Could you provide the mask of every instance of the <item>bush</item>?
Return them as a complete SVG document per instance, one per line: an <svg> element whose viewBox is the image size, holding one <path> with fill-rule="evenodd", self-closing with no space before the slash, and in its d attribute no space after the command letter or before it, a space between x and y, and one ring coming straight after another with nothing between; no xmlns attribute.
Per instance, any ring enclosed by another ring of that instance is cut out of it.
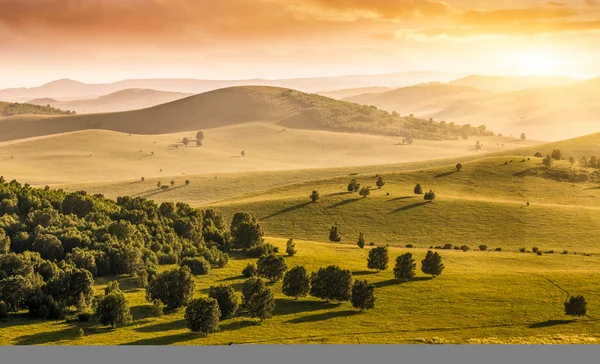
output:
<svg viewBox="0 0 600 364"><path fill-rule="evenodd" d="M194 289L194 280L189 267L185 266L178 269L175 268L161 273L153 280L149 284L146 289L146 295L148 300L160 299L168 308L178 308L187 304L192 296Z"/></svg>
<svg viewBox="0 0 600 364"><path fill-rule="evenodd" d="M0 297L4 302L9 312L18 312L26 303L26 301L32 289L30 283L26 279L19 275L0 280Z"/></svg>
<svg viewBox="0 0 600 364"><path fill-rule="evenodd" d="M151 316L156 317L161 317L164 313L164 305L161 300L156 299L152 301Z"/></svg>
<svg viewBox="0 0 600 364"><path fill-rule="evenodd" d="M246 267L242 270L242 275L247 278L256 277L258 276L258 270L255 264L251 263L248 263Z"/></svg>
<svg viewBox="0 0 600 364"><path fill-rule="evenodd" d="M275 298L271 290L271 289L264 287L251 296L251 298L247 304L247 309L251 317L258 317L262 323L263 319L264 320L272 317L272 314L275 308Z"/></svg>
<svg viewBox="0 0 600 364"><path fill-rule="evenodd" d="M453 246L453 250L459 250L462 249L458 246Z"/></svg>
<svg viewBox="0 0 600 364"><path fill-rule="evenodd" d="M180 267L189 267L192 274L197 275L205 275L209 273L211 268L211 264L203 257L187 257L182 259L180 263Z"/></svg>
<svg viewBox="0 0 600 364"><path fill-rule="evenodd" d="M533 247L532 250L535 254L536 253L539 251L539 248L537 247Z"/></svg>
<svg viewBox="0 0 600 364"><path fill-rule="evenodd" d="M365 240L364 236L362 232L359 232L359 237L357 243L358 247L362 249L364 248L365 244Z"/></svg>
<svg viewBox="0 0 600 364"><path fill-rule="evenodd" d="M462 169L462 165L463 164L459 163L457 164L456 165L456 169L459 173Z"/></svg>
<svg viewBox="0 0 600 364"><path fill-rule="evenodd" d="M295 249L295 244L293 240L294 239L289 239L286 244L286 252L288 255L289 256L293 256L295 255L297 251Z"/></svg>
<svg viewBox="0 0 600 364"><path fill-rule="evenodd" d="M385 182L381 176L379 176L377 182L376 180L376 184L378 188L382 188L385 184Z"/></svg>
<svg viewBox="0 0 600 364"><path fill-rule="evenodd" d="M542 256L543 255L542 251L538 250L536 253L538 256Z"/></svg>
<svg viewBox="0 0 600 364"><path fill-rule="evenodd" d="M337 301L341 302L350 300L352 288L353 280L351 272L348 270L344 270L336 266L332 265L325 268L320 268L317 272L313 272L311 276L311 285L310 294L317 298L324 299L327 301Z"/></svg>
<svg viewBox="0 0 600 364"><path fill-rule="evenodd" d="M119 291L114 291L103 297L98 303L96 310L96 316L101 324L110 326L114 328L125 325L132 321L132 316L126 299L123 293Z"/></svg>
<svg viewBox="0 0 600 364"><path fill-rule="evenodd" d="M480 251L487 251L488 248L487 245L480 245L479 248Z"/></svg>
<svg viewBox="0 0 600 364"><path fill-rule="evenodd" d="M266 288L264 281L259 278L254 278L254 277L246 280L243 285L242 292L242 306L247 307L249 302L255 294L265 288Z"/></svg>
<svg viewBox="0 0 600 364"><path fill-rule="evenodd" d="M422 188L420 184L417 184L414 189L414 194L421 195L419 194L423 194L423 192Z"/></svg>
<svg viewBox="0 0 600 364"><path fill-rule="evenodd" d="M464 245L460 247L461 250L465 252L470 250L470 247L468 246Z"/></svg>
<svg viewBox="0 0 600 364"><path fill-rule="evenodd" d="M397 279L401 279L407 281L415 277L416 263L413 258L412 253L406 253L397 257L395 266L393 270L394 276Z"/></svg>
<svg viewBox="0 0 600 364"><path fill-rule="evenodd" d="M231 286L223 285L217 286L211 286L209 290L209 297L214 299L217 301L221 314L219 319L228 319L234 317L238 309L238 298L234 290Z"/></svg>
<svg viewBox="0 0 600 364"><path fill-rule="evenodd" d="M317 202L320 198L318 191L314 190L313 190L310 196L311 200L313 203Z"/></svg>
<svg viewBox="0 0 600 364"><path fill-rule="evenodd" d="M367 282L367 280L362 281L355 281L352 290L351 300L352 306L362 311L369 309L374 308L375 304L375 299L374 294L375 286Z"/></svg>
<svg viewBox="0 0 600 364"><path fill-rule="evenodd" d="M330 228L329 239L332 242L341 242L342 238L337 226L335 225Z"/></svg>
<svg viewBox="0 0 600 364"><path fill-rule="evenodd" d="M422 260L422 273L429 274L435 277L441 274L444 268L445 268L442 262L441 256L436 252L427 251L426 258Z"/></svg>
<svg viewBox="0 0 600 364"><path fill-rule="evenodd" d="M526 248L524 247L523 247L518 250L522 253L526 252Z"/></svg>
<svg viewBox="0 0 600 364"><path fill-rule="evenodd" d="M404 246L407 248L413 248L414 247L413 244L409 244L411 243L407 244Z"/></svg>
<svg viewBox="0 0 600 364"><path fill-rule="evenodd" d="M430 191L424 194L424 200L431 201L433 201L436 197L435 192L434 194L433 190L430 190Z"/></svg>
<svg viewBox="0 0 600 364"><path fill-rule="evenodd" d="M201 298L193 299L186 308L184 317L188 328L193 332L197 332L205 336L211 333L218 331L219 319L221 315L218 303L214 298Z"/></svg>
<svg viewBox="0 0 600 364"><path fill-rule="evenodd" d="M567 250L563 250L562 254L564 255L568 254L568 251Z"/></svg>
<svg viewBox="0 0 600 364"><path fill-rule="evenodd" d="M263 277L269 279L270 282L276 282L282 279L284 274L287 269L287 265L282 257L278 257L273 254L269 255L264 255L260 257L257 263L258 273L259 277Z"/></svg>
<svg viewBox="0 0 600 364"><path fill-rule="evenodd" d="M359 195L363 196L365 199L371 192L369 187L362 187L359 192Z"/></svg>
<svg viewBox="0 0 600 364"><path fill-rule="evenodd" d="M446 243L448 244L444 244L442 248L442 249L447 250L452 250L454 248L453 244Z"/></svg>
<svg viewBox="0 0 600 364"><path fill-rule="evenodd" d="M282 290L285 295L297 299L305 296L309 293L310 289L310 279L304 266L296 266L286 273L283 280L283 285Z"/></svg>
<svg viewBox="0 0 600 364"><path fill-rule="evenodd" d="M373 246L376 244L374 242L370 242L369 245L369 246Z"/></svg>
<svg viewBox="0 0 600 364"><path fill-rule="evenodd" d="M500 252L502 252L502 248L500 247L499 247L495 249L495 251Z"/></svg>
<svg viewBox="0 0 600 364"><path fill-rule="evenodd" d="M575 297L571 296L569 301L564 303L565 310L565 314L569 316L573 316L578 317L587 315L587 304L583 296L577 296Z"/></svg>
<svg viewBox="0 0 600 364"><path fill-rule="evenodd" d="M388 248L383 246L382 246L371 249L369 253L367 265L368 269L376 269L378 272L382 270L386 270L388 265L389 258L388 253Z"/></svg>
<svg viewBox="0 0 600 364"><path fill-rule="evenodd" d="M277 252L278 249L272 244L268 243L264 243L256 246L246 251L246 254L250 257L258 258L264 255L269 255Z"/></svg>

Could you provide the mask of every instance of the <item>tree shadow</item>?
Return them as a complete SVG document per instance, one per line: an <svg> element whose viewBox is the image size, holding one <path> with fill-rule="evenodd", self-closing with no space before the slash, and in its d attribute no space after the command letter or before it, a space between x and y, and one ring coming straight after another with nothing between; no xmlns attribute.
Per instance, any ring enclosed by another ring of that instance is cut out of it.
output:
<svg viewBox="0 0 600 364"><path fill-rule="evenodd" d="M592 187L586 188L583 190L595 190L600 189L600 185L599 187Z"/></svg>
<svg viewBox="0 0 600 364"><path fill-rule="evenodd" d="M258 320L251 320L245 319L247 320L239 321L233 321L228 323L222 324L219 325L219 330L222 331L232 331L242 329L248 327L255 326L258 324Z"/></svg>
<svg viewBox="0 0 600 364"><path fill-rule="evenodd" d="M138 305L130 308L130 311L134 319L134 321L136 321L150 317L152 308L151 305Z"/></svg>
<svg viewBox="0 0 600 364"><path fill-rule="evenodd" d="M157 324L136 328L135 331L139 332L150 333L161 332L165 331L176 330L186 328L186 324L184 319L180 319L180 320L165 322Z"/></svg>
<svg viewBox="0 0 600 364"><path fill-rule="evenodd" d="M298 324L311 322L324 321L331 319L337 318L348 317L361 314L359 310L346 310L344 311L335 311L312 315L296 318L286 321L286 323Z"/></svg>
<svg viewBox="0 0 600 364"><path fill-rule="evenodd" d="M122 344L120 345L171 345L196 339L203 337L200 334L191 332L187 332L183 333L177 334L167 336L142 339L128 343Z"/></svg>
<svg viewBox="0 0 600 364"><path fill-rule="evenodd" d="M16 345L39 345L50 344L65 340L70 342L79 339L79 330L80 328L84 330L84 335L88 336L93 334L104 333L113 329L106 327L106 328L94 326L90 326L82 323L71 323L59 322L68 326L61 331L39 332L34 334L21 336L17 340Z"/></svg>
<svg viewBox="0 0 600 364"><path fill-rule="evenodd" d="M354 193L350 191L342 191L344 192L339 192L328 194L322 195L325 197L331 197L347 195Z"/></svg>
<svg viewBox="0 0 600 364"><path fill-rule="evenodd" d="M529 325L529 328L533 329L537 328L550 327L562 325L566 325L577 321L575 320L549 320L541 322L540 322Z"/></svg>
<svg viewBox="0 0 600 364"><path fill-rule="evenodd" d="M273 314L275 316L285 315L292 314L300 312L304 312L317 311L331 309L339 307L340 305L339 303L335 303L311 300L295 300L291 298L287 299L283 298L276 298L275 303L276 301L275 308Z"/></svg>
<svg viewBox="0 0 600 364"><path fill-rule="evenodd" d="M245 282L237 282L239 283L235 283L228 285L231 287L237 292L243 291L242 290L244 283ZM210 287L207 287L200 290L200 293L203 293L208 294L210 290ZM270 282L265 282L266 285L269 285Z"/></svg>
<svg viewBox="0 0 600 364"><path fill-rule="evenodd" d="M419 196L401 196L403 197L399 197L387 200L387 202L390 202L402 200L413 199Z"/></svg>
<svg viewBox="0 0 600 364"><path fill-rule="evenodd" d="M376 271L362 270L364 271L360 271L352 272L353 277L354 276L358 276L369 275L377 274L377 272Z"/></svg>
<svg viewBox="0 0 600 364"><path fill-rule="evenodd" d="M332 209L338 207L343 206L350 203L358 201L362 199L362 197L360 198L346 199L329 206L327 206L327 209Z"/></svg>
<svg viewBox="0 0 600 364"><path fill-rule="evenodd" d="M455 173L457 173L457 171L455 170L453 171L451 171L439 174L434 176L433 178L441 178L449 176Z"/></svg>
<svg viewBox="0 0 600 364"><path fill-rule="evenodd" d="M42 320L28 315L23 313L13 313L8 315L8 317L3 321L0 320L0 327L6 328L16 326L22 326L40 323Z"/></svg>
<svg viewBox="0 0 600 364"><path fill-rule="evenodd" d="M415 277L408 281L399 279L391 279L383 281L375 282L372 284L377 288L382 288L395 285L405 284L413 282L426 281L432 280L434 278L432 277Z"/></svg>
<svg viewBox="0 0 600 364"><path fill-rule="evenodd" d="M247 278L243 275L238 275L240 276L235 276L224 278L218 281L220 282L224 282L236 280L245 279Z"/></svg>
<svg viewBox="0 0 600 364"><path fill-rule="evenodd" d="M259 219L260 220L266 220L279 215L293 211L304 207L310 204L312 202L308 201L310 202L306 202L292 206L283 209L270 215L264 217Z"/></svg>
<svg viewBox="0 0 600 364"><path fill-rule="evenodd" d="M174 187L169 187L169 188L165 190L159 189L158 188L154 190L155 192L145 194L144 196L143 194L137 195L140 197L147 198L163 193L176 190L182 188L186 187L185 183L184 185L182 185Z"/></svg>
<svg viewBox="0 0 600 364"><path fill-rule="evenodd" d="M427 205L429 202L430 201L425 201L423 202L416 203L409 205L403 206L399 208L392 211L394 213L408 210L420 207L421 206Z"/></svg>

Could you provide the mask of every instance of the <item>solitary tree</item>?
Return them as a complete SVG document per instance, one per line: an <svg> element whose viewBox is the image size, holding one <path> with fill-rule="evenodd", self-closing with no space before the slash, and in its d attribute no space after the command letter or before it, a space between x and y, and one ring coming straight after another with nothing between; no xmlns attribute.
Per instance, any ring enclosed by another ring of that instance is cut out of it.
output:
<svg viewBox="0 0 600 364"><path fill-rule="evenodd" d="M376 269L378 272L382 270L386 270L388 265L389 258L388 253L388 248L384 246L380 246L370 250L369 253L367 265L368 269Z"/></svg>
<svg viewBox="0 0 600 364"><path fill-rule="evenodd" d="M569 159L569 161L571 164L571 165L575 164L575 160L576 161L574 157L572 155Z"/></svg>
<svg viewBox="0 0 600 364"><path fill-rule="evenodd" d="M189 143L189 138L185 137L182 139L182 142L186 147Z"/></svg>
<svg viewBox="0 0 600 364"><path fill-rule="evenodd" d="M198 131L196 135L196 139L199 140L204 140L204 132L202 131Z"/></svg>
<svg viewBox="0 0 600 364"><path fill-rule="evenodd" d="M416 263L413 258L412 253L406 253L396 258L396 264L393 270L394 276L395 278L407 281L415 277Z"/></svg>
<svg viewBox="0 0 600 364"><path fill-rule="evenodd" d="M170 181L171 186L174 186L175 185L175 181L173 180Z"/></svg>
<svg viewBox="0 0 600 364"><path fill-rule="evenodd" d="M264 320L272 317L272 314L275 308L275 298L270 288L263 287L251 297L247 304L247 310L251 317L258 317L262 323L263 319Z"/></svg>
<svg viewBox="0 0 600 364"><path fill-rule="evenodd" d="M241 151L241 156L244 157L245 157L246 154L244 150Z"/></svg>
<svg viewBox="0 0 600 364"><path fill-rule="evenodd" d="M369 309L374 308L375 304L375 300L374 293L375 287L373 284L369 284L367 280L361 281L355 281L352 290L351 300L352 306L362 311Z"/></svg>
<svg viewBox="0 0 600 364"><path fill-rule="evenodd" d="M260 277L268 278L270 282L274 282L278 281L283 278L284 273L287 271L287 266L285 263L284 258L275 256L273 253L269 255L264 255L260 257L257 263L258 273Z"/></svg>
<svg viewBox="0 0 600 364"><path fill-rule="evenodd" d="M441 274L444 268L445 268L442 262L441 256L436 252L428 251L426 255L425 259L422 260L422 265L421 269L423 273L431 275L435 277Z"/></svg>
<svg viewBox="0 0 600 364"><path fill-rule="evenodd" d="M359 191L360 185L361 184L357 183L355 179L352 179L347 188L349 192L354 192Z"/></svg>
<svg viewBox="0 0 600 364"><path fill-rule="evenodd" d="M338 229L337 225L335 225L330 228L329 239L332 242L341 242L342 238L342 237Z"/></svg>
<svg viewBox="0 0 600 364"><path fill-rule="evenodd" d="M557 149L555 149L552 153L551 157L555 160L561 160L562 158L562 154L561 150Z"/></svg>
<svg viewBox="0 0 600 364"><path fill-rule="evenodd" d="M310 279L304 266L296 266L286 273L283 280L283 288L282 286L283 293L287 296L297 298L306 296L310 290Z"/></svg>
<svg viewBox="0 0 600 364"><path fill-rule="evenodd" d="M424 194L424 199L428 201L433 201L436 197L436 196L433 190L430 190L430 191Z"/></svg>
<svg viewBox="0 0 600 364"><path fill-rule="evenodd" d="M570 297L569 301L564 303L565 309L565 314L571 316L579 317L587 315L587 304L583 296L577 296L575 297Z"/></svg>
<svg viewBox="0 0 600 364"><path fill-rule="evenodd" d="M185 180L185 184L186 186L190 184L191 183L190 180Z"/></svg>
<svg viewBox="0 0 600 364"><path fill-rule="evenodd" d="M318 192L319 191L313 190L310 197L312 202L317 202L320 198L320 196Z"/></svg>
<svg viewBox="0 0 600 364"><path fill-rule="evenodd" d="M553 158L549 155L548 155L543 159L543 163L546 168L551 168L553 164Z"/></svg>
<svg viewBox="0 0 600 364"><path fill-rule="evenodd" d="M369 195L370 195L370 188L368 187L362 187L359 192L359 194L365 198Z"/></svg>
<svg viewBox="0 0 600 364"><path fill-rule="evenodd" d="M522 133L521 136L521 140L526 140L527 137L525 133Z"/></svg>
<svg viewBox="0 0 600 364"><path fill-rule="evenodd" d="M132 317L128 303L123 292L119 289L111 292L99 301L96 310L96 315L100 323L104 325L108 325L114 328L115 327L124 326L132 321Z"/></svg>
<svg viewBox="0 0 600 364"><path fill-rule="evenodd" d="M210 298L201 297L191 301L186 308L184 317L188 328L194 332L198 332L204 336L214 332L218 331L219 317L220 319L221 314L217 300Z"/></svg>
<svg viewBox="0 0 600 364"><path fill-rule="evenodd" d="M353 280L351 272L348 270L344 270L337 266L332 265L325 268L320 268L317 272L313 272L311 276L311 286L310 293L313 297L324 299L327 301L336 301L341 302L350 300L352 291Z"/></svg>
<svg viewBox="0 0 600 364"><path fill-rule="evenodd" d="M365 241L364 234L361 232L360 232L357 244L359 248L363 249L365 245Z"/></svg>
<svg viewBox="0 0 600 364"><path fill-rule="evenodd" d="M379 176L377 181L376 184L378 188L382 188L385 184L385 182L381 176Z"/></svg>
<svg viewBox="0 0 600 364"><path fill-rule="evenodd" d="M248 263L246 267L242 270L242 275L247 278L256 277L258 276L258 270L255 264L251 263Z"/></svg>
<svg viewBox="0 0 600 364"><path fill-rule="evenodd" d="M462 165L461 163L457 163L456 165L456 169L459 173L462 169Z"/></svg>
<svg viewBox="0 0 600 364"><path fill-rule="evenodd" d="M161 184L162 185L160 181L158 181L157 184L157 188L161 188Z"/></svg>
<svg viewBox="0 0 600 364"><path fill-rule="evenodd" d="M414 189L414 194L423 194L423 192L422 188L420 184L417 184Z"/></svg>
<svg viewBox="0 0 600 364"><path fill-rule="evenodd" d="M263 243L263 232L257 219L253 216L247 213L238 212L234 216L232 221L230 230L231 240L231 244L233 249L247 250Z"/></svg>
<svg viewBox="0 0 600 364"><path fill-rule="evenodd" d="M168 308L178 308L187 304L193 295L194 289L194 280L190 268L186 266L177 269L175 268L161 273L151 280L146 288L146 295L149 301L156 299L161 300Z"/></svg>
<svg viewBox="0 0 600 364"><path fill-rule="evenodd" d="M289 239L286 244L286 252L289 256L293 256L296 254L295 243L293 239Z"/></svg>
<svg viewBox="0 0 600 364"><path fill-rule="evenodd" d="M220 319L227 319L233 317L237 311L239 306L238 302L238 298L235 291L231 286L225 285L220 285L218 286L211 286L209 290L209 297L215 299L218 304L220 312Z"/></svg>

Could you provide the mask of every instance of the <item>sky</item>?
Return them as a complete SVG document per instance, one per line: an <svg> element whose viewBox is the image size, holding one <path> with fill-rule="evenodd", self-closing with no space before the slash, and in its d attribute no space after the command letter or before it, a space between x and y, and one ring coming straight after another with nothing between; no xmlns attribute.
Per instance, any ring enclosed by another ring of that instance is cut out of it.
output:
<svg viewBox="0 0 600 364"><path fill-rule="evenodd" d="M583 78L600 76L600 0L543 1L531 0L169 0L0 0L0 88L36 86L57 79L68 78L90 83L102 83L134 78L198 78L211 79L286 78L419 71L433 71L471 74L562 75Z"/></svg>

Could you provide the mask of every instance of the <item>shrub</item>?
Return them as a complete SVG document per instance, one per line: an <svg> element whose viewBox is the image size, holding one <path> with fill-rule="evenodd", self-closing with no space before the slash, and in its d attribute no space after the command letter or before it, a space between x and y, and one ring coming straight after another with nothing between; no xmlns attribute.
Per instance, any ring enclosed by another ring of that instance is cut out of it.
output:
<svg viewBox="0 0 600 364"><path fill-rule="evenodd" d="M495 251L500 252L503 250L501 249L503 248L499 247L495 249Z"/></svg>
<svg viewBox="0 0 600 364"><path fill-rule="evenodd" d="M193 332L197 332L205 336L211 333L218 331L219 318L221 314L218 303L214 298L201 298L193 299L186 308L184 317L188 328Z"/></svg>
<svg viewBox="0 0 600 364"><path fill-rule="evenodd" d="M267 256L263 256L259 259L257 263L258 273L260 277L268 278L272 283L278 281L282 279L284 274L287 269L287 265L282 257L278 257L273 254Z"/></svg>
<svg viewBox="0 0 600 364"><path fill-rule="evenodd" d="M414 189L414 194L421 195L419 194L423 194L423 192L422 188L420 184L417 184Z"/></svg>
<svg viewBox="0 0 600 364"><path fill-rule="evenodd" d="M352 306L362 311L369 309L374 308L375 304L375 299L374 294L375 286L367 282L367 280L362 281L355 281L352 290L351 300Z"/></svg>
<svg viewBox="0 0 600 364"><path fill-rule="evenodd" d="M454 246L453 245L453 244L446 243L448 244L444 244L444 247L443 245L442 249L447 250L452 250Z"/></svg>
<svg viewBox="0 0 600 364"><path fill-rule="evenodd" d="M456 166L456 169L459 173L462 169L462 164L460 163L459 162Z"/></svg>
<svg viewBox="0 0 600 364"><path fill-rule="evenodd" d="M466 245L464 245L460 247L461 250L465 252L471 249L470 248L470 247Z"/></svg>
<svg viewBox="0 0 600 364"><path fill-rule="evenodd" d="M296 253L295 244L293 240L294 239L289 239L286 244L286 252L288 255L289 256L294 256Z"/></svg>
<svg viewBox="0 0 600 364"><path fill-rule="evenodd" d="M258 270L255 264L251 263L248 263L246 267L242 270L242 275L247 278L256 277L258 276Z"/></svg>
<svg viewBox="0 0 600 364"><path fill-rule="evenodd" d="M526 248L524 247L523 247L518 250L522 253L526 252Z"/></svg>
<svg viewBox="0 0 600 364"><path fill-rule="evenodd" d="M223 285L217 286L211 286L209 290L209 296L217 301L220 311L220 319L225 319L232 318L236 313L238 309L238 298L234 290L231 286Z"/></svg>
<svg viewBox="0 0 600 364"><path fill-rule="evenodd" d="M197 275L205 275L209 273L211 268L211 264L203 257L187 257L182 259L180 263L180 267L189 267L192 274Z"/></svg>
<svg viewBox="0 0 600 364"><path fill-rule="evenodd" d="M453 250L459 250L462 249L458 246L453 246Z"/></svg>
<svg viewBox="0 0 600 364"><path fill-rule="evenodd" d="M483 244L479 246L479 250L482 251L487 251L488 248L487 245L483 245Z"/></svg>
<svg viewBox="0 0 600 364"><path fill-rule="evenodd" d="M542 256L543 255L542 251L538 250L536 253L538 256Z"/></svg>
<svg viewBox="0 0 600 364"><path fill-rule="evenodd" d="M155 299L152 301L151 316L156 317L161 317L164 313L164 305L161 300Z"/></svg>
<svg viewBox="0 0 600 364"><path fill-rule="evenodd" d="M246 280L243 285L242 292L242 306L246 307L254 295L266 287L264 282L259 278L255 278L253 277Z"/></svg>
<svg viewBox="0 0 600 364"><path fill-rule="evenodd" d="M407 244L404 246L407 248L413 248L414 247L413 244L409 244L411 243Z"/></svg>
<svg viewBox="0 0 600 364"><path fill-rule="evenodd" d="M132 316L126 299L123 293L119 291L114 291L103 297L98 303L96 310L96 316L101 324L110 326L114 328L125 325L132 321Z"/></svg>
<svg viewBox="0 0 600 364"><path fill-rule="evenodd" d="M568 302L564 303L565 310L565 314L569 316L574 316L578 317L587 315L587 304L583 296L577 296L575 297L571 296Z"/></svg>
<svg viewBox="0 0 600 364"><path fill-rule="evenodd" d="M540 152L536 152L534 156L535 157L539 158L543 158L543 154Z"/></svg>
<svg viewBox="0 0 600 364"><path fill-rule="evenodd" d="M373 246L376 244L374 242L370 242L369 245L369 246Z"/></svg>
<svg viewBox="0 0 600 364"><path fill-rule="evenodd" d="M153 280L149 284L146 288L146 295L149 300L159 299L169 308L178 308L187 304L192 296L194 289L194 280L189 267L185 266L178 269L175 268L161 273Z"/></svg>
<svg viewBox="0 0 600 364"><path fill-rule="evenodd" d="M262 323L263 319L264 320L272 317L272 314L275 308L275 298L271 290L265 287L263 287L255 293L247 303L247 309L251 317L258 317Z"/></svg>
<svg viewBox="0 0 600 364"><path fill-rule="evenodd" d="M416 263L413 258L412 253L406 253L397 257L395 266L393 270L394 276L397 279L401 279L407 281L415 277Z"/></svg>
<svg viewBox="0 0 600 364"><path fill-rule="evenodd" d="M341 242L342 238L337 226L335 225L330 228L329 239L332 242Z"/></svg>
<svg viewBox="0 0 600 364"><path fill-rule="evenodd" d="M563 250L562 254L564 255L568 254L568 251L567 250Z"/></svg>
<svg viewBox="0 0 600 364"><path fill-rule="evenodd" d="M388 248L384 246L380 246L372 249L369 252L368 260L367 265L368 269L376 269L378 272L382 270L386 270L388 265L389 258L388 253Z"/></svg>
<svg viewBox="0 0 600 364"><path fill-rule="evenodd" d="M554 250L550 250L545 252L547 254L554 254L555 253Z"/></svg>
<svg viewBox="0 0 600 364"><path fill-rule="evenodd" d="M246 251L246 255L250 257L258 258L264 255L268 255L276 253L278 249L272 244L268 243L265 243L258 245Z"/></svg>
<svg viewBox="0 0 600 364"><path fill-rule="evenodd" d="M359 192L359 195L363 196L365 199L371 192L369 187L362 187Z"/></svg>
<svg viewBox="0 0 600 364"><path fill-rule="evenodd" d="M314 190L313 190L310 196L310 198L313 203L317 202L320 198L318 191Z"/></svg>
<svg viewBox="0 0 600 364"><path fill-rule="evenodd" d="M539 248L537 247L533 247L532 250L535 254L536 253L539 251Z"/></svg>
<svg viewBox="0 0 600 364"><path fill-rule="evenodd" d="M324 299L327 301L337 301L341 302L350 300L352 288L353 280L351 272L348 270L344 270L336 266L332 265L325 268L321 268L316 272L312 273L311 278L311 286L310 293L313 297Z"/></svg>
<svg viewBox="0 0 600 364"><path fill-rule="evenodd" d="M379 176L377 181L376 184L378 188L382 188L385 184L385 182L381 176Z"/></svg>
<svg viewBox="0 0 600 364"><path fill-rule="evenodd" d="M27 298L31 291L31 285L26 279L19 275L17 276L13 276L0 280L0 297L4 302L9 312L17 312L25 305Z"/></svg>
<svg viewBox="0 0 600 364"><path fill-rule="evenodd" d="M435 277L441 274L444 268L445 268L442 262L441 256L436 252L427 251L426 258L422 260L422 266L421 268L423 273L431 275Z"/></svg>
<svg viewBox="0 0 600 364"><path fill-rule="evenodd" d="M433 201L436 197L435 192L434 194L433 190L430 190L430 191L424 194L424 200L431 201Z"/></svg>
<svg viewBox="0 0 600 364"><path fill-rule="evenodd" d="M362 249L363 249L365 245L365 241L364 234L361 232L359 232L359 237L357 243L358 247Z"/></svg>
<svg viewBox="0 0 600 364"><path fill-rule="evenodd" d="M297 299L305 296L309 293L310 289L310 279L304 266L296 266L286 273L283 280L283 285L282 290L285 295Z"/></svg>

